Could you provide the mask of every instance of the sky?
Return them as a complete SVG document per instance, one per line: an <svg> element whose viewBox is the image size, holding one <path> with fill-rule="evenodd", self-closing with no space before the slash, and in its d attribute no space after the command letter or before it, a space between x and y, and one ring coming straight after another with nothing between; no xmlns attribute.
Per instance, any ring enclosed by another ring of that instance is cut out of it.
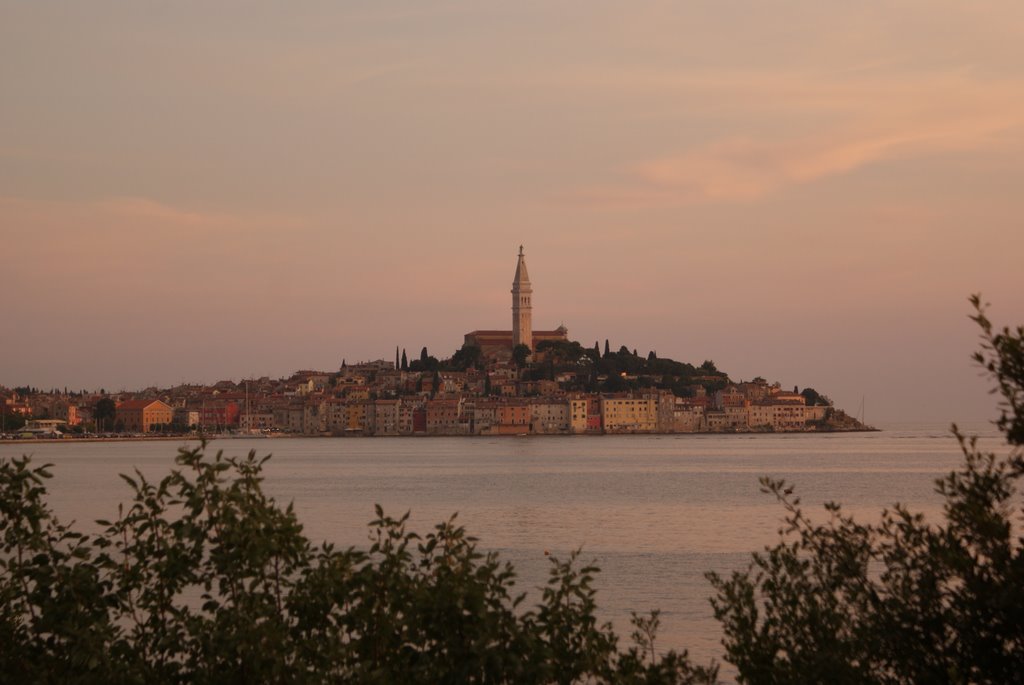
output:
<svg viewBox="0 0 1024 685"><path fill-rule="evenodd" d="M0 0L0 384L116 390L288 373L394 356L395 347L449 357L470 329L511 327L511 285L519 244L524 245L534 290L534 329L566 325L572 338L698 363L710 358L737 381L760 375L785 386L813 387L871 423L972 421L995 417L989 383L968 358L979 342L966 297L980 291L1000 325L1024 323L1024 2L932 0L856 3L821 0L666 2L423 0L356 2L29 2Z"/></svg>

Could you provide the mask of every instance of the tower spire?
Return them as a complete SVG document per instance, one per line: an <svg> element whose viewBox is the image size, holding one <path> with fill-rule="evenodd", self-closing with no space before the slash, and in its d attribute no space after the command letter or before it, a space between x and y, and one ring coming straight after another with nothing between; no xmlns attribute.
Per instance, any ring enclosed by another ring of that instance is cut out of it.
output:
<svg viewBox="0 0 1024 685"><path fill-rule="evenodd" d="M523 246L520 245L516 270L511 292L513 301L512 306L513 322L512 320L513 347L523 344L533 350L532 319L532 288L527 271Z"/></svg>

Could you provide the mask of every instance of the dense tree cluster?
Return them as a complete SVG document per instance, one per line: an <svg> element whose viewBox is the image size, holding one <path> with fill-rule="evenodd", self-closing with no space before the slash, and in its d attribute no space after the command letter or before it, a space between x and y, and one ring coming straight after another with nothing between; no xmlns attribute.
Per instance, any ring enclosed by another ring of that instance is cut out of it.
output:
<svg viewBox="0 0 1024 685"><path fill-rule="evenodd" d="M727 374L718 370L712 361L705 361L700 367L666 358L659 358L653 350L644 357L622 345L617 352L610 351L609 342L605 340L605 352L601 354L597 343L591 348L585 348L577 341L544 340L538 343L533 353L524 344L513 350L512 362L516 368L521 369L525 380L553 380L558 373L571 372L576 375L576 380L565 385L569 390L585 392L616 392L649 388L671 390L678 396L691 396L696 386L703 386L709 394L726 386L729 381ZM466 344L455 351L449 358L440 360L426 354L426 347L422 350L420 359L408 363L403 349L399 369L412 371L465 371L472 368L482 370L486 368L486 361L479 346Z"/></svg>
<svg viewBox="0 0 1024 685"><path fill-rule="evenodd" d="M649 388L671 390L678 396L690 396L696 386L703 386L710 394L728 384L728 376L713 367L695 367L690 364L660 357L652 351L644 357L622 345L615 353L605 340L605 352L599 355L597 342L593 348L585 348L577 341L543 341L537 344L537 352L544 357L545 362L534 366L527 377L536 380L545 378L552 379L556 373L567 371L577 372L577 380L570 389L588 392L616 392Z"/></svg>
<svg viewBox="0 0 1024 685"><path fill-rule="evenodd" d="M0 419L0 425L2 425L4 431L16 431L21 428L26 424L26 418L19 414L7 411L5 411L6 407L0 407L0 414L2 414L2 419Z"/></svg>
<svg viewBox="0 0 1024 685"><path fill-rule="evenodd" d="M799 392L801 396L803 396L806 402L807 406L832 406L832 401L826 396L819 393L814 389L808 387Z"/></svg>
<svg viewBox="0 0 1024 685"><path fill-rule="evenodd" d="M116 404L112 398L104 397L96 402L93 414L98 430L108 429L113 426L116 418Z"/></svg>

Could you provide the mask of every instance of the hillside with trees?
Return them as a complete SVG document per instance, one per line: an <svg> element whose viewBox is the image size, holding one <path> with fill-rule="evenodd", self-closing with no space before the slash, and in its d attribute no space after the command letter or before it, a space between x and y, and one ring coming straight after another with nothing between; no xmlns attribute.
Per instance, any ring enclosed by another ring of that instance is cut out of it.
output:
<svg viewBox="0 0 1024 685"><path fill-rule="evenodd" d="M652 351L643 356L623 345L616 351L610 351L609 343L605 340L604 353L596 342L593 347L585 347L577 341L561 341L545 340L538 343L531 357L529 348L525 346L513 353L513 365L524 370L523 380L553 380L561 374L572 374L574 379L565 385L566 390L593 393L656 389L670 390L678 397L691 397L696 386L703 386L709 395L726 386L729 381L728 375L718 370L711 360L704 361L700 366L659 357ZM469 368L485 369L487 363L478 347L464 344L450 358L440 362L439 368L454 371L464 371Z"/></svg>

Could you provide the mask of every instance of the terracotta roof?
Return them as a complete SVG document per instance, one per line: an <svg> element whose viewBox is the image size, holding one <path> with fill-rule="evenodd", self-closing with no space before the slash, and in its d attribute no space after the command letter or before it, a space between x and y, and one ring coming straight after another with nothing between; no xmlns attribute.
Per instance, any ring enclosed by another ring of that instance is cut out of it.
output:
<svg viewBox="0 0 1024 685"><path fill-rule="evenodd" d="M168 406L160 400L154 399L137 399L135 400L126 400L117 404L117 409L126 409L130 410L144 409L155 403L164 404L164 406Z"/></svg>
<svg viewBox="0 0 1024 685"><path fill-rule="evenodd" d="M503 337L512 338L512 330L474 330L465 335L477 337ZM542 330L533 330L532 333L535 336L556 336L563 337L568 330L560 327L559 329L546 331Z"/></svg>

